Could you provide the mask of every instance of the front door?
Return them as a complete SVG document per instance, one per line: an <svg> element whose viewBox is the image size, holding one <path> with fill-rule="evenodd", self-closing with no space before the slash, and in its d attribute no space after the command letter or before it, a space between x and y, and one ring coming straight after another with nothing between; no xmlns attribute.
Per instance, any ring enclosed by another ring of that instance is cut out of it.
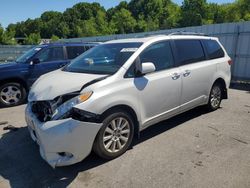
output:
<svg viewBox="0 0 250 188"><path fill-rule="evenodd" d="M153 44L146 48L139 56L140 62L152 62L156 68L155 72L147 74L143 76L135 78L134 83L138 90L139 95L141 116L143 127L149 126L162 120L173 115L178 112L180 103L181 89L181 83L180 72L179 68L174 67L174 61L170 44L170 41L161 41Z"/></svg>
<svg viewBox="0 0 250 188"><path fill-rule="evenodd" d="M68 60L66 60L63 52L63 48L61 45L60 47L56 46L54 47L50 47L42 50L33 58L35 58L39 59L40 63L31 65L29 72L30 70L29 83L31 84L38 78L42 75L44 74L52 71L58 69L67 63L68 63Z"/></svg>

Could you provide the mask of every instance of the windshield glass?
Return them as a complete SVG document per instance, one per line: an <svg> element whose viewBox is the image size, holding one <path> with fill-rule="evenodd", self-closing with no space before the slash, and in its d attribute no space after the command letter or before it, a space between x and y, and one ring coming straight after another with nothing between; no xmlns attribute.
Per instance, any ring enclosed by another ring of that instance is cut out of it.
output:
<svg viewBox="0 0 250 188"><path fill-rule="evenodd" d="M64 71L74 72L96 74L114 74L131 56L141 45L143 43L113 43L111 44L105 44L99 45L87 51L77 58L75 59L68 65L64 68Z"/></svg>
<svg viewBox="0 0 250 188"><path fill-rule="evenodd" d="M29 59L39 51L43 48L41 47L35 47L31 49L26 52L15 60L17 61L15 62L20 63L27 63L25 62Z"/></svg>

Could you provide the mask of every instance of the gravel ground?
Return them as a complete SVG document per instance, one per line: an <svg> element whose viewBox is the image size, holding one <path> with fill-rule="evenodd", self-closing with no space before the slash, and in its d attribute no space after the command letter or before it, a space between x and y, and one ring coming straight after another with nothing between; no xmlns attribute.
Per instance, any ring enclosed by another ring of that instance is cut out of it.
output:
<svg viewBox="0 0 250 188"><path fill-rule="evenodd" d="M132 148L122 156L112 161L105 161L92 154L87 158L81 162L72 166L53 169L45 162L40 158L38 147L30 138L28 132L24 119L24 111L25 105L6 109L0 109L0 121L7 121L12 125L19 128L17 131L3 130L6 125L0 125L0 187L87 187L165 187L190 187L194 188L207 187L230 188L228 187L245 188L250 187L250 92L230 89L229 94L230 99L223 101L220 109L214 112L208 113L201 108L197 108L176 117L153 126L142 132L140 139L135 141Z"/></svg>

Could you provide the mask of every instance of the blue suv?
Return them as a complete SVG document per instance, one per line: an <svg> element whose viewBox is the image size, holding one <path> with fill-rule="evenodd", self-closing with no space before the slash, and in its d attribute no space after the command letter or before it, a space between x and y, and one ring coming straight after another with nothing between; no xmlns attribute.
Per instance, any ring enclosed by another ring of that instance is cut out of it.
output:
<svg viewBox="0 0 250 188"><path fill-rule="evenodd" d="M51 71L58 69L62 67L81 54L91 48L98 45L98 43L53 43L49 44L39 45L31 49L21 56L14 62L0 64L0 107L6 107L15 106L23 103L26 99L27 94L29 89L34 82L42 75Z"/></svg>

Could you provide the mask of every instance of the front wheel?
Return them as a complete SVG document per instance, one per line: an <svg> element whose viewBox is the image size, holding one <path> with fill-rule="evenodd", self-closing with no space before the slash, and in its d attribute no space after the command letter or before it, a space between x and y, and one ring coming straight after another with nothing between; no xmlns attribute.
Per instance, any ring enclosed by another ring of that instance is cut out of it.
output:
<svg viewBox="0 0 250 188"><path fill-rule="evenodd" d="M103 158L108 159L112 159L117 157L121 155L127 150L131 143L133 138L134 132L134 124L133 119L129 113L123 112L116 112L109 115L104 119L102 127L98 133L94 143L93 149L96 154Z"/></svg>
<svg viewBox="0 0 250 188"><path fill-rule="evenodd" d="M220 84L215 83L212 88L210 92L209 100L207 106L210 111L212 111L217 110L220 106L222 98L222 89L220 85Z"/></svg>
<svg viewBox="0 0 250 188"><path fill-rule="evenodd" d="M15 82L10 82L12 83L7 83L0 86L0 106L3 107L8 107L15 106L21 104L25 101L26 97L26 91L24 87L20 84Z"/></svg>

